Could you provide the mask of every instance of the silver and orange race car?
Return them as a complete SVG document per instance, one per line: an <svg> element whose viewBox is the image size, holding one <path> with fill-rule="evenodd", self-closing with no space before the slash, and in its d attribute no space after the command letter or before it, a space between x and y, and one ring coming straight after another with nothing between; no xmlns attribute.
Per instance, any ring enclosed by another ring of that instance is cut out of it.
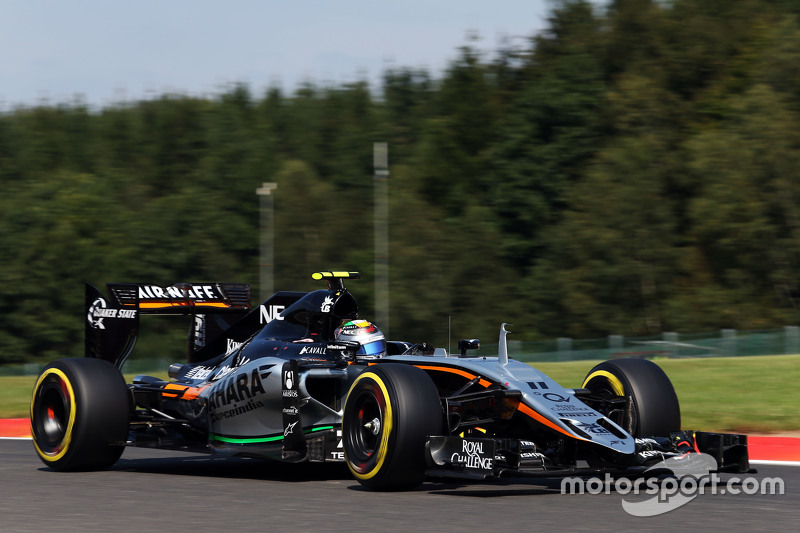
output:
<svg viewBox="0 0 800 533"><path fill-rule="evenodd" d="M379 491L416 488L428 476L486 479L507 476L559 476L610 472L642 472L666 458L690 457L701 452L714 458L719 471L749 471L746 436L681 430L679 401L667 375L654 363L644 359L621 359L604 362L592 368L579 388L565 388L530 365L508 358L505 324L501 326L497 356L471 355L480 345L476 339L460 340L456 355L423 343L386 340L374 324L359 318L357 303L343 282L360 276L352 272L317 272L311 277L327 283L327 288L310 292L278 292L259 305L251 308L249 285L217 283L178 284L168 287L140 283L107 285L108 296L89 284L86 290L86 357L57 360L46 366L36 382L31 405L32 440L43 463L56 470L98 470L114 465L127 445L295 462L345 462L359 483ZM174 364L168 369L169 380L140 374L127 384L120 372L135 346L141 315L172 314L192 316L187 362Z"/></svg>

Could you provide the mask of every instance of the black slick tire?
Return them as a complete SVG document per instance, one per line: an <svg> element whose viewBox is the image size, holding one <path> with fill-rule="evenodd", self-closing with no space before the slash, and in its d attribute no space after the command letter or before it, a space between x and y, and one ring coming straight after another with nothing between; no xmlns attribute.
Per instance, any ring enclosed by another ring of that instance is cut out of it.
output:
<svg viewBox="0 0 800 533"><path fill-rule="evenodd" d="M612 397L630 396L632 400L630 414L626 414L621 426L635 437L669 436L670 432L679 431L681 423L679 402L672 383L664 372L657 364L645 359L617 359L603 362L595 366L588 374L582 386L601 396Z"/></svg>
<svg viewBox="0 0 800 533"><path fill-rule="evenodd" d="M360 374L353 383L345 402L342 426L343 432L343 445L347 464L351 472L362 485L375 490L410 490L422 484L426 467L425 448L428 435L442 435L444 419L438 392L433 382L424 371L410 365L386 363L374 365Z"/></svg>
<svg viewBox="0 0 800 533"><path fill-rule="evenodd" d="M128 434L130 415L130 394L121 373L114 365L101 359L85 358L55 360L44 368L36 383L31 404L31 427L34 446L44 465L60 471L89 470L104 469L114 464L122 454Z"/></svg>

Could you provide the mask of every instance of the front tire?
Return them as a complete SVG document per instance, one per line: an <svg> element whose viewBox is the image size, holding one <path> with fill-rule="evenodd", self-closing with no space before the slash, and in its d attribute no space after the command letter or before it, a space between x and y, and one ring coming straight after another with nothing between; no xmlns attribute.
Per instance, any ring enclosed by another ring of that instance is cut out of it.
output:
<svg viewBox="0 0 800 533"><path fill-rule="evenodd" d="M130 396L122 375L114 365L101 359L85 358L56 360L45 367L36 383L31 404L31 428L34 446L40 458L45 465L60 471L104 469L114 464L122 454L128 433L130 416Z"/></svg>
<svg viewBox="0 0 800 533"><path fill-rule="evenodd" d="M428 436L441 434L444 426L442 410L438 392L433 382L424 371L410 365L385 363L372 366L359 375L353 384L346 399L342 423L344 452L348 468L362 485L377 490L409 490L423 483L426 466L425 457L425 446Z"/></svg>
<svg viewBox="0 0 800 533"><path fill-rule="evenodd" d="M660 367L651 361L644 359L619 359L604 362L597 365L591 370L585 379L582 387L589 389L596 395L610 399L630 396L632 404L629 412L624 414L618 423L634 437L668 436L672 432L679 431L681 423L679 402L671 381Z"/></svg>

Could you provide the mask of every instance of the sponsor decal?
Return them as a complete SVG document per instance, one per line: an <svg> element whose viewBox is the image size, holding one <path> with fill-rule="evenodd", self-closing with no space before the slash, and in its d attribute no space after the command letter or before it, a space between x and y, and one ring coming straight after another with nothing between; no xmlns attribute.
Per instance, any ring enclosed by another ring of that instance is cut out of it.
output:
<svg viewBox="0 0 800 533"><path fill-rule="evenodd" d="M244 405L222 410L214 411L212 414L212 419L217 422L228 418L232 418L251 411L257 408L264 407L264 403L259 400L250 400Z"/></svg>
<svg viewBox="0 0 800 533"><path fill-rule="evenodd" d="M101 297L95 300L90 307L87 315L87 319L92 328L97 329L106 329L103 320L106 318L110 318L131 319L136 318L136 314L137 310L133 309L124 309L108 308L106 300Z"/></svg>
<svg viewBox="0 0 800 533"><path fill-rule="evenodd" d="M222 378L233 372L238 368L250 362L252 360L248 357L244 357L234 365L226 365L220 368L216 373L211 379L212 381L221 379Z"/></svg>
<svg viewBox="0 0 800 533"><path fill-rule="evenodd" d="M284 431L284 437L286 437L293 433L295 427L297 423L297 421L293 422L292 422L287 425Z"/></svg>
<svg viewBox="0 0 800 533"><path fill-rule="evenodd" d="M343 350L347 350L348 346L343 345L327 344L327 349L338 351Z"/></svg>
<svg viewBox="0 0 800 533"><path fill-rule="evenodd" d="M341 461L345 460L343 448L342 437L342 432L340 428L336 433L337 439L338 439L338 443L335 450L330 452L331 458L334 460Z"/></svg>
<svg viewBox="0 0 800 533"><path fill-rule="evenodd" d="M524 452L520 454L520 458L526 459L531 458L539 458L543 459L547 457L543 454L538 452Z"/></svg>
<svg viewBox="0 0 800 533"><path fill-rule="evenodd" d="M243 344L243 342L238 342L232 339L228 338L227 339L226 338L227 342L226 354L230 354L235 351L239 349Z"/></svg>
<svg viewBox="0 0 800 533"><path fill-rule="evenodd" d="M205 342L206 337L205 332L205 315L195 315L194 320L194 340L195 348L198 349L204 347L206 343Z"/></svg>
<svg viewBox="0 0 800 533"><path fill-rule="evenodd" d="M490 456L488 458L484 453L484 442L476 441L462 440L462 451L453 453L450 459L453 464L463 466L467 468L476 468L486 470L490 470L493 468L494 458Z"/></svg>
<svg viewBox="0 0 800 533"><path fill-rule="evenodd" d="M228 406L243 402L251 403L256 401L257 397L266 393L262 380L271 374L270 368L274 365L262 365L258 369L254 369L250 372L243 372L219 382L208 397L208 405L210 413L216 413ZM245 406L245 413L249 409Z"/></svg>
<svg viewBox="0 0 800 533"><path fill-rule="evenodd" d="M577 422L575 425L582 430L593 434L604 435L608 435L612 433L603 427L596 423Z"/></svg>
<svg viewBox="0 0 800 533"><path fill-rule="evenodd" d="M188 298L197 300L222 299L221 295L216 291L213 285L188 285L185 291L179 288L171 286L165 288L154 285L140 285L138 293L139 299L183 299Z"/></svg>
<svg viewBox="0 0 800 533"><path fill-rule="evenodd" d="M653 450L645 450L637 453L637 454L643 458L655 457L663 455L663 453L659 451Z"/></svg>
<svg viewBox="0 0 800 533"><path fill-rule="evenodd" d="M296 379L296 372L291 369L283 371L283 383L284 387L282 391L282 397L298 397L298 391L294 388L297 382Z"/></svg>
<svg viewBox="0 0 800 533"><path fill-rule="evenodd" d="M106 329L102 322L103 318L100 314L107 308L107 304L104 298L97 298L90 307L87 318L90 325L95 329Z"/></svg>
<svg viewBox="0 0 800 533"><path fill-rule="evenodd" d="M527 382L531 389L547 389L549 388L546 383L546 382L542 381L538 381L540 382Z"/></svg>
<svg viewBox="0 0 800 533"><path fill-rule="evenodd" d="M285 308L285 306L279 305L272 305L267 308L266 306L260 304L259 309L259 322L261 325L266 324L274 320L282 320L285 318L279 315Z"/></svg>
<svg viewBox="0 0 800 533"><path fill-rule="evenodd" d="M322 346L307 346L300 349L299 355L307 354L324 355L326 354L326 347Z"/></svg>
<svg viewBox="0 0 800 533"><path fill-rule="evenodd" d="M191 370L186 373L185 378L196 379L205 379L209 377L214 371L214 367L198 366L191 369Z"/></svg>
<svg viewBox="0 0 800 533"><path fill-rule="evenodd" d="M588 414L592 414L596 413L590 408L582 405L575 405L569 404L571 405L554 405L550 407L551 410L556 411L582 411Z"/></svg>
<svg viewBox="0 0 800 533"><path fill-rule="evenodd" d="M333 304L333 300L331 296L326 296L321 305L320 310L321 312L326 313L330 312L331 308Z"/></svg>
<svg viewBox="0 0 800 533"><path fill-rule="evenodd" d="M542 397L552 402L569 402L571 397L565 396L555 393L550 392L542 394Z"/></svg>
<svg viewBox="0 0 800 533"><path fill-rule="evenodd" d="M293 416L295 416L299 414L299 409L295 406L290 406L282 409L282 413L286 415Z"/></svg>

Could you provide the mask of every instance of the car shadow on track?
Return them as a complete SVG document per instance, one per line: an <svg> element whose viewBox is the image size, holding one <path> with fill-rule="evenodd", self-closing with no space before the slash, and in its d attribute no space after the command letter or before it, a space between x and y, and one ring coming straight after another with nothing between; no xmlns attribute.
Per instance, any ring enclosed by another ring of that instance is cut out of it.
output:
<svg viewBox="0 0 800 533"><path fill-rule="evenodd" d="M109 471L127 471L154 474L162 474L240 479L269 480L291 482L323 481L332 480L353 480L344 463L302 463L294 464L258 459L204 456L194 456L143 458L121 458Z"/></svg>
<svg viewBox="0 0 800 533"><path fill-rule="evenodd" d="M268 480L286 482L345 481L347 489L355 491L371 491L355 480L344 463L288 463L259 459L202 455L185 455L179 452L133 450L125 454L110 470L115 471L235 479ZM414 492L427 492L433 495L487 498L518 495L522 496L560 494L561 478L513 478L494 480L466 480L434 477L429 479ZM153 457L153 452L159 456Z"/></svg>
<svg viewBox="0 0 800 533"><path fill-rule="evenodd" d="M543 478L511 479L467 480L437 477L427 478L424 484L407 492L425 492L432 495L489 498L508 496L526 496L552 494L561 494L561 479ZM356 483L346 488L356 492L371 492L372 490Z"/></svg>
<svg viewBox="0 0 800 533"><path fill-rule="evenodd" d="M477 481L464 481L454 482L450 480L437 480L432 484L427 483L423 486L431 495L487 498L514 496L528 496L554 494L561 494L561 479L549 478L529 478L523 479L508 479Z"/></svg>
<svg viewBox="0 0 800 533"><path fill-rule="evenodd" d="M358 492L371 490L361 485L354 479L344 463L287 463L261 459L217 456L158 450L129 449L117 463L108 469L109 471L229 479L265 480L294 483L328 481L343 481L346 489ZM412 492L426 492L432 495L483 498L510 496L552 495L561 493L561 478L507 478L491 480L471 480L434 477L428 479Z"/></svg>

